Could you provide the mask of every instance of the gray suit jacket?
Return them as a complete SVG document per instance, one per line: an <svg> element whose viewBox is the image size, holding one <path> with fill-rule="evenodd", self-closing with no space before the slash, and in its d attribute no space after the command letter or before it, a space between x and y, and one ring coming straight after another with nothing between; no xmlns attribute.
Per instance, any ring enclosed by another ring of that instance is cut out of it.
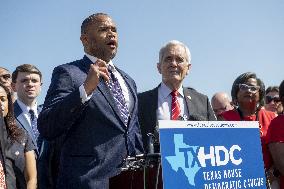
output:
<svg viewBox="0 0 284 189"><path fill-rule="evenodd" d="M139 106L139 121L141 129L144 147L147 152L147 133L152 133L156 135L156 139L158 140L158 136L157 119L156 111L158 107L158 87L151 90L138 94ZM194 88L184 87L183 90L188 111L189 116L189 120L202 121L202 120L217 121L207 96L200 93L193 89Z"/></svg>

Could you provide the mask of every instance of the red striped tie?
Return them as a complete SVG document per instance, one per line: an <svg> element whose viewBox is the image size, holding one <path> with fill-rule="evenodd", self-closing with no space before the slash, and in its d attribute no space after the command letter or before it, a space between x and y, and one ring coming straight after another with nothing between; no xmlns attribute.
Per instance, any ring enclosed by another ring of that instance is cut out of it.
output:
<svg viewBox="0 0 284 189"><path fill-rule="evenodd" d="M171 93L172 97L171 112L171 120L177 120L180 115L181 112L180 107L177 96L178 96L178 92L177 90L173 90Z"/></svg>

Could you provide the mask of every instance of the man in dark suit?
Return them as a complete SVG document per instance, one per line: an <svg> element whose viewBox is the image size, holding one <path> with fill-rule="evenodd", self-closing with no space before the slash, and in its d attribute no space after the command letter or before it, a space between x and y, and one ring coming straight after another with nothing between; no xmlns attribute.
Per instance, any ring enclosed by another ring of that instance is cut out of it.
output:
<svg viewBox="0 0 284 189"><path fill-rule="evenodd" d="M19 127L24 129L29 136L33 144L36 148L35 153L36 153L37 163L38 187L42 189L46 188L47 183L48 179L48 169L47 171L49 157L48 152L48 145L47 141L43 141L42 137L39 134L37 127L37 119L40 112L43 106L37 104L37 98L40 94L42 83L42 75L40 71L36 66L29 64L23 64L18 66L12 74L12 82L11 84L14 91L17 92L17 99L14 103L14 113L17 123ZM19 166L20 164L23 162L19 162Z"/></svg>
<svg viewBox="0 0 284 189"><path fill-rule="evenodd" d="M99 13L90 16L83 21L81 28L81 40L84 47L85 55L82 59L56 67L53 72L51 83L45 101L43 109L38 120L40 133L46 138L51 139L64 135L64 141L62 145L59 171L57 184L56 188L78 188L85 189L92 188L101 189L108 188L109 184L109 178L119 174L125 158L128 156L133 156L137 154L143 153L143 148L140 130L138 120L138 103L135 83L130 76L115 66L112 61L116 54L118 43L116 26L111 17L103 13Z"/></svg>
<svg viewBox="0 0 284 189"><path fill-rule="evenodd" d="M162 82L155 88L151 90L138 94L139 104L139 120L141 128L143 142L146 152L151 153L156 152L156 153L160 152L159 139L158 120L192 120L197 121L212 120L216 120L214 113L208 99L208 97L198 92L192 88L184 87L182 82L188 73L191 67L191 56L188 47L179 41L174 40L169 42L163 47L161 49L159 55L159 61L157 64L158 71L162 76ZM158 179L158 188L161 189L162 185L161 169L157 168L155 167L149 169L145 176L148 187L151 188L156 185L156 179ZM154 149L148 149L153 145L149 145L148 133L154 134ZM170 186L170 188L176 188L176 186ZM169 166L165 163L164 167Z"/></svg>
<svg viewBox="0 0 284 189"><path fill-rule="evenodd" d="M158 141L158 131L157 120L169 120L174 119L202 121L209 120L216 120L215 116L207 96L203 95L192 88L184 87L182 82L188 73L191 67L191 55L187 46L177 40L168 42L164 47L161 48L159 55L159 61L157 64L158 71L162 76L162 81L159 86L151 90L138 94L139 104L139 120L141 127L143 141L146 152L148 139L147 134L150 133L154 133ZM159 145L155 150L159 152ZM175 92L175 96L172 94ZM175 105L173 99L175 99ZM175 108L172 106L178 106Z"/></svg>

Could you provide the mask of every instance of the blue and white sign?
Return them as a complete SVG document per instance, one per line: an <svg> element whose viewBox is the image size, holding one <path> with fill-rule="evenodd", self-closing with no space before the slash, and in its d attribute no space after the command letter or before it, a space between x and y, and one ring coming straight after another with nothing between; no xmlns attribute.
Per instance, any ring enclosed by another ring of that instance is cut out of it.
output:
<svg viewBox="0 0 284 189"><path fill-rule="evenodd" d="M238 121L234 122L216 121L164 121L159 121L160 135L160 144L162 159L163 181L164 189L236 189L257 188L266 189L266 181L262 156L259 128L258 122L254 122Z"/></svg>

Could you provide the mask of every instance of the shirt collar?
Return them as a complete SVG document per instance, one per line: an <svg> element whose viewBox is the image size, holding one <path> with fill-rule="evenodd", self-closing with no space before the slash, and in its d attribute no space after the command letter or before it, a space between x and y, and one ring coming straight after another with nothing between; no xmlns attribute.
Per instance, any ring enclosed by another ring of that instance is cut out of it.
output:
<svg viewBox="0 0 284 189"><path fill-rule="evenodd" d="M96 62L98 58L87 53L84 54L93 62L91 63L95 63ZM110 69L113 71L116 71L115 67L111 59L107 64L107 65L109 68Z"/></svg>
<svg viewBox="0 0 284 189"><path fill-rule="evenodd" d="M92 63L95 63L97 59L97 58L93 56L86 53L84 54L90 59Z"/></svg>
<svg viewBox="0 0 284 189"><path fill-rule="evenodd" d="M29 113L29 110L33 110L37 116L37 103L34 103L36 104L32 107L30 107L26 105L19 99L17 99L17 101L24 114Z"/></svg>
<svg viewBox="0 0 284 189"><path fill-rule="evenodd" d="M172 91L166 84L162 82L160 86L161 92L161 94L163 98L167 98L170 94ZM180 96L181 95L183 97L184 97L182 84L181 87L177 90Z"/></svg>

